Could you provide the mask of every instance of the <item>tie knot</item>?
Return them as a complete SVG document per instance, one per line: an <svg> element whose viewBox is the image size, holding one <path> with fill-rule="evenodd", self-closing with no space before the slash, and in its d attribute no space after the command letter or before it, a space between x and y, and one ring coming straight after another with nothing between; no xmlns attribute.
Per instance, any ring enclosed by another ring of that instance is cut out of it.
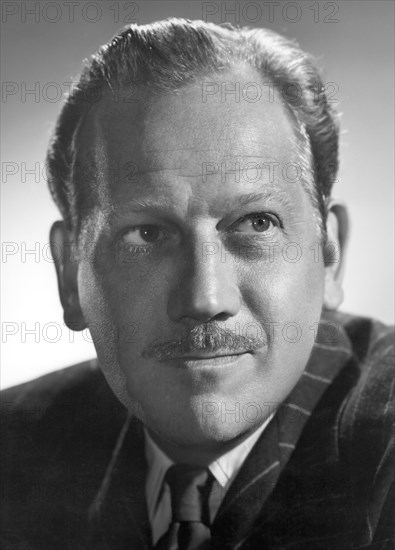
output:
<svg viewBox="0 0 395 550"><path fill-rule="evenodd" d="M172 509L172 522L197 522L208 523L208 499L213 479L208 469L196 466L192 466L187 464L175 464L169 468L166 474L165 479L168 484L170 489Z"/></svg>

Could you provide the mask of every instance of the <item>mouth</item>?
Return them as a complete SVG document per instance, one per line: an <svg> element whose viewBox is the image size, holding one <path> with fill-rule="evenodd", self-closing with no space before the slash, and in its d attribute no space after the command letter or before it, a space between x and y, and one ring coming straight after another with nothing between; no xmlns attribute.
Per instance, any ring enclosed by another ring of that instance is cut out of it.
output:
<svg viewBox="0 0 395 550"><path fill-rule="evenodd" d="M230 365L237 363L247 356L251 355L251 351L211 353L202 351L197 351L192 354L191 353L185 354L179 354L162 359L160 362L173 366L181 368L193 368L216 367Z"/></svg>

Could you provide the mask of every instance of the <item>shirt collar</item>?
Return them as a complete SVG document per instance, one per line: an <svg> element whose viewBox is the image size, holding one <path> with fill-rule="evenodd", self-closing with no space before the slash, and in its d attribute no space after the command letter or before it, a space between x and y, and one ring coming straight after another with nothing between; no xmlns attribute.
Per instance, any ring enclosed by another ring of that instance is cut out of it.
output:
<svg viewBox="0 0 395 550"><path fill-rule="evenodd" d="M174 463L159 447L153 440L146 429L144 427L145 439L145 451L148 467L148 473L146 483L146 496L150 521L152 522L158 505L163 487L163 479L169 467ZM272 413L263 424L238 445L227 452L211 463L208 467L211 472L222 488L226 490L237 474L249 453L272 418Z"/></svg>
<svg viewBox="0 0 395 550"><path fill-rule="evenodd" d="M227 452L211 463L208 467L222 488L226 489L229 484L234 479L251 450L270 421L273 415L271 415L263 424L238 445Z"/></svg>

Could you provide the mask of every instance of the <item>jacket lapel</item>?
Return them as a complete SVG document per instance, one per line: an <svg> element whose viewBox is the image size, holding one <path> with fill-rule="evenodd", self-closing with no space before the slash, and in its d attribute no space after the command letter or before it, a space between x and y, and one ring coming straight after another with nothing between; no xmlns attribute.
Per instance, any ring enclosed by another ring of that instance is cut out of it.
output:
<svg viewBox="0 0 395 550"><path fill-rule="evenodd" d="M288 397L277 410L275 416L264 431L243 465L224 498L219 509L212 528L214 548L235 549L242 547L254 527L264 522L265 506L289 460L313 411L329 386L350 358L352 353L349 340L342 326L328 315L323 317L312 353L302 376Z"/></svg>
<svg viewBox="0 0 395 550"><path fill-rule="evenodd" d="M145 496L146 465L144 453L144 436L141 423L133 417L128 416L125 421L120 432L110 463L95 499L91 505L89 513L91 530L89 536L88 548L93 550L118 550L123 548L132 550L138 548L142 550L151 548L151 534Z"/></svg>
<svg viewBox="0 0 395 550"><path fill-rule="evenodd" d="M221 504L212 526L212 536L214 548L233 548L236 543L245 537L258 515L263 503L267 498L276 482L280 471L280 458L278 440L278 424L275 416L266 428L252 450L226 494Z"/></svg>

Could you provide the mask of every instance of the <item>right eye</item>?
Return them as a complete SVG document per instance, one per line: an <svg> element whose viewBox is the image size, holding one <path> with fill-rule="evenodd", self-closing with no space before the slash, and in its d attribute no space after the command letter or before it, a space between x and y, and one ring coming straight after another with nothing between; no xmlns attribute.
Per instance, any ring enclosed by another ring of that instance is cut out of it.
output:
<svg viewBox="0 0 395 550"><path fill-rule="evenodd" d="M147 252L156 246L159 246L161 243L169 238L169 234L165 231L160 226L151 224L141 225L132 227L123 234L122 239L122 244L125 249L131 252Z"/></svg>

